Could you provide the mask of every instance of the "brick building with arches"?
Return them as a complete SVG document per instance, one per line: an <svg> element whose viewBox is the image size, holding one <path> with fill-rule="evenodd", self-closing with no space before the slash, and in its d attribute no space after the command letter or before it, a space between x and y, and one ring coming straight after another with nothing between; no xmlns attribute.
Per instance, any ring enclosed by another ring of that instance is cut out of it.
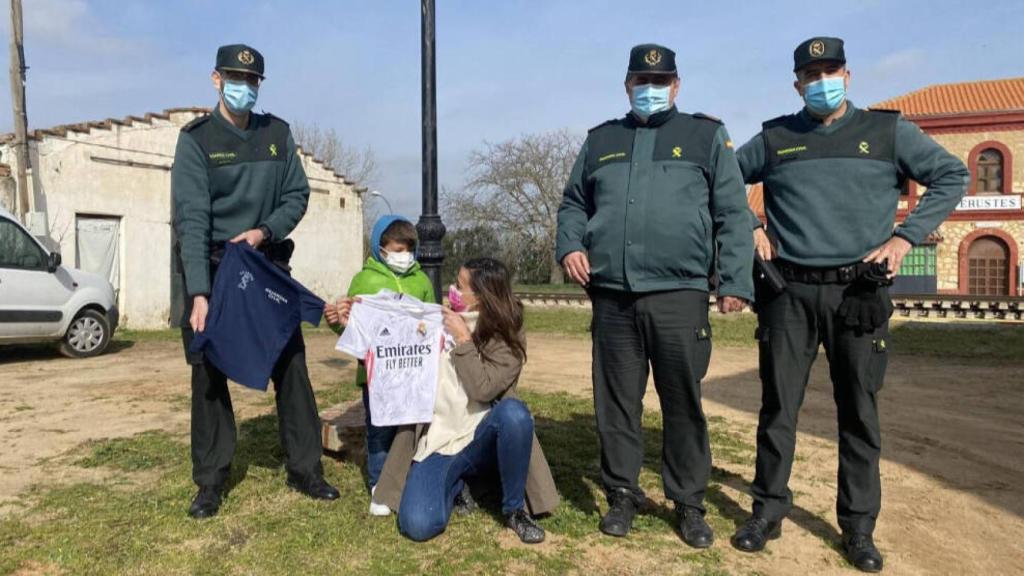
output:
<svg viewBox="0 0 1024 576"><path fill-rule="evenodd" d="M877 104L872 108L897 109L952 153L965 161L971 173L971 183L967 195L954 212L925 243L915 249L905 261L897 288L899 292L1005 296L1021 296L1021 248L1024 243L1024 207L1020 198L1024 192L1024 77L996 80L934 85ZM924 188L909 181L899 205L898 219L902 220L918 203Z"/></svg>

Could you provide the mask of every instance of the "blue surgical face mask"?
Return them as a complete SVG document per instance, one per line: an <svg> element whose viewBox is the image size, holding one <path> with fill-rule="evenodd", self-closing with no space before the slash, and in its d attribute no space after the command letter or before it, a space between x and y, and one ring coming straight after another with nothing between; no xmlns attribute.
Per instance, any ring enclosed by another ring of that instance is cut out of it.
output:
<svg viewBox="0 0 1024 576"><path fill-rule="evenodd" d="M631 106L634 113L645 120L652 115L667 109L670 107L670 99L671 85L665 86L658 86L651 84L633 85Z"/></svg>
<svg viewBox="0 0 1024 576"><path fill-rule="evenodd" d="M248 112L252 109L256 102L258 94L258 88L246 82L236 82L224 80L223 85L223 96L225 104L232 113L240 115Z"/></svg>
<svg viewBox="0 0 1024 576"><path fill-rule="evenodd" d="M818 115L825 116L837 110L842 104L846 97L845 80L844 76L828 77L805 85L803 98L808 109Z"/></svg>

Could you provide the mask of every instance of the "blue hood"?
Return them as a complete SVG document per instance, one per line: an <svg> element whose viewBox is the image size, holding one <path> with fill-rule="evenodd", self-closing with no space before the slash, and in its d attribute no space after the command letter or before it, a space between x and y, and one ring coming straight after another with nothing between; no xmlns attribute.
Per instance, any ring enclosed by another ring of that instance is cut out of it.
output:
<svg viewBox="0 0 1024 576"><path fill-rule="evenodd" d="M402 216L394 214L389 214L380 217L373 226L370 239L371 247L371 253L374 259L383 263L383 260L380 253L381 242L381 238L385 230L392 224L397 221L412 222L406 218Z"/></svg>

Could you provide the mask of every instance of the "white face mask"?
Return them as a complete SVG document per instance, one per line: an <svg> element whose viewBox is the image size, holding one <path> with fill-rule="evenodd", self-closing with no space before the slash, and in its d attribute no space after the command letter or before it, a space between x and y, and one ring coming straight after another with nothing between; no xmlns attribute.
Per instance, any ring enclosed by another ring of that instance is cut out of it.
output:
<svg viewBox="0 0 1024 576"><path fill-rule="evenodd" d="M413 253L408 251L402 252L389 252L382 249L381 251L384 256L384 261L391 270L397 273L402 274L406 273L415 264L415 257Z"/></svg>

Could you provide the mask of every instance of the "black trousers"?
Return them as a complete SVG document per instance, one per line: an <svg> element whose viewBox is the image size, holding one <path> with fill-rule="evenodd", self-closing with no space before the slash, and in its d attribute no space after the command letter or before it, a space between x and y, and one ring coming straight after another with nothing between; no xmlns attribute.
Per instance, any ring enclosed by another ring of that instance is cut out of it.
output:
<svg viewBox="0 0 1024 576"><path fill-rule="evenodd" d="M228 478L237 440L236 424L226 377L203 356L190 354L188 349L194 335L189 322L192 309L192 298L187 298L181 327L186 359L192 368L191 435L191 452L194 482L199 486L222 485ZM321 424L306 364L304 341L300 327L283 350L272 372L278 418L280 441L286 455L286 468L289 473L300 475L322 474L322 449ZM217 271L211 267L211 279Z"/></svg>
<svg viewBox="0 0 1024 576"><path fill-rule="evenodd" d="M708 322L708 293L686 290L639 294L591 288L590 295L593 306L593 380L596 418L601 447L601 477L605 490L628 488L641 498L638 478L644 456L642 429L643 400L649 374L652 369L663 417L662 479L666 496L674 502L704 510L703 501L711 469L711 457L706 420L702 409L700 383L708 368L711 351L711 331Z"/></svg>
<svg viewBox="0 0 1024 576"><path fill-rule="evenodd" d="M758 330L762 400L757 435L756 475L752 486L754 513L773 521L785 518L792 506L792 493L788 487L793 461L798 415L819 344L823 344L829 363L838 420L839 446L837 513L840 526L844 532L873 532L880 508L881 497L879 467L881 444L876 395L882 387L887 363L888 324L869 334L845 327L836 315L848 285L789 282L785 292L759 301Z"/></svg>

